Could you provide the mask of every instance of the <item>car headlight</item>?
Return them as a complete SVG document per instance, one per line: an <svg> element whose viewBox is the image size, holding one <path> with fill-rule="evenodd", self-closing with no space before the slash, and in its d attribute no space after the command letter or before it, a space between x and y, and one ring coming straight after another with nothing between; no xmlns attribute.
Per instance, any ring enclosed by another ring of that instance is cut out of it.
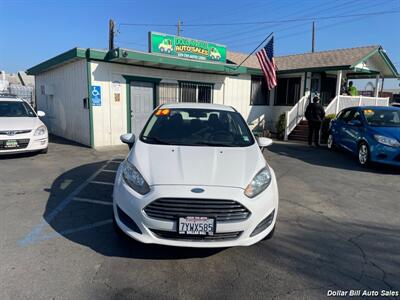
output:
<svg viewBox="0 0 400 300"><path fill-rule="evenodd" d="M245 189L244 193L247 197L252 198L259 194L263 191L270 185L271 179L271 173L268 167L269 166L266 166L258 172L252 180L250 184Z"/></svg>
<svg viewBox="0 0 400 300"><path fill-rule="evenodd" d="M400 143L396 139L380 135L374 135L375 140L379 143L389 146L394 147L400 147Z"/></svg>
<svg viewBox="0 0 400 300"><path fill-rule="evenodd" d="M35 136L40 136L46 134L47 130L45 126L43 125L41 126L40 126L35 130L34 135Z"/></svg>
<svg viewBox="0 0 400 300"><path fill-rule="evenodd" d="M143 195L147 194L150 190L149 186L143 177L137 169L130 163L126 160L125 160L123 164L122 176L125 182L134 190L140 194Z"/></svg>

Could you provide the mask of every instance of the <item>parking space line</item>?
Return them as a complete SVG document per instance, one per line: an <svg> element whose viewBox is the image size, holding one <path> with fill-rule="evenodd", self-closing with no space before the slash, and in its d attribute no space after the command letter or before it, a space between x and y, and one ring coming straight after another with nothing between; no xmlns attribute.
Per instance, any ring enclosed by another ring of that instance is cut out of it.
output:
<svg viewBox="0 0 400 300"><path fill-rule="evenodd" d="M108 205L112 206L112 202L108 202L104 201L91 199L79 197L75 197L74 196L73 201L85 202L97 204Z"/></svg>
<svg viewBox="0 0 400 300"><path fill-rule="evenodd" d="M17 242L21 246L27 246L34 243L40 239L40 235L45 226L49 224L75 197L97 176L101 172L106 170L104 169L110 161L108 161L87 179L83 182L62 201L58 205L55 209L48 214L42 222L35 226L33 228L30 233L29 233L22 239Z"/></svg>
<svg viewBox="0 0 400 300"><path fill-rule="evenodd" d="M90 181L90 183L97 184L109 185L113 186L115 184L113 182L109 182L95 181Z"/></svg>
<svg viewBox="0 0 400 300"><path fill-rule="evenodd" d="M83 226L75 228L65 230L58 232L56 232L49 234L41 236L37 239L40 241L49 240L49 239L66 235L86 230L91 229L102 226L112 223L112 219L108 219L103 221L97 222Z"/></svg>
<svg viewBox="0 0 400 300"><path fill-rule="evenodd" d="M116 173L117 171L117 170L103 169L102 172L109 172Z"/></svg>

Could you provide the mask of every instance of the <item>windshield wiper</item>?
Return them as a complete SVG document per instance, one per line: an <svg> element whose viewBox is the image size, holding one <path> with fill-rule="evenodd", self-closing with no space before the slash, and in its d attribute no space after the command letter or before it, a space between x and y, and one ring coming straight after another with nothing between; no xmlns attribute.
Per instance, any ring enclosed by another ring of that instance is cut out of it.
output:
<svg viewBox="0 0 400 300"><path fill-rule="evenodd" d="M154 142L158 143L156 144L172 145L173 144L169 142L158 138L157 137L147 136L143 136L141 137L145 139L145 141Z"/></svg>
<svg viewBox="0 0 400 300"><path fill-rule="evenodd" d="M236 147L236 145L222 143L216 142L215 143L211 142L200 141L193 144L194 145L211 146L218 147Z"/></svg>

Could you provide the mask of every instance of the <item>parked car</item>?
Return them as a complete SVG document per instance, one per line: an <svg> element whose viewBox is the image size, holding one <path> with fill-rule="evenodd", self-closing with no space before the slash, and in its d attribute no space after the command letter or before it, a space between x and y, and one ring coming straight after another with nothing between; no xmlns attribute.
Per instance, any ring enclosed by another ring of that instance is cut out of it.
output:
<svg viewBox="0 0 400 300"><path fill-rule="evenodd" d="M392 105L390 106L399 107L400 107L400 103L396 102L394 102L390 104Z"/></svg>
<svg viewBox="0 0 400 300"><path fill-rule="evenodd" d="M332 149L337 146L344 148L356 154L361 165L366 165L370 162L376 162L400 166L400 108L371 106L372 107L355 107L342 110L338 115L336 119L332 120L328 140L328 148Z"/></svg>
<svg viewBox="0 0 400 300"><path fill-rule="evenodd" d="M116 176L113 195L114 222L116 230L144 243L152 243L175 246L196 247L222 247L250 245L273 235L278 209L278 189L274 171L267 163L260 148L271 144L272 140L265 138L254 138L242 116L233 108L222 105L179 103L163 105L154 111L138 138L131 134L121 135L121 140L132 148L129 155L119 168Z"/></svg>
<svg viewBox="0 0 400 300"><path fill-rule="evenodd" d="M0 154L9 154L23 152L34 152L36 151L46 153L48 146L48 132L46 127L39 118L45 116L45 112L39 111L36 113L33 109L27 102L12 95L6 95L2 94L0 97Z"/></svg>

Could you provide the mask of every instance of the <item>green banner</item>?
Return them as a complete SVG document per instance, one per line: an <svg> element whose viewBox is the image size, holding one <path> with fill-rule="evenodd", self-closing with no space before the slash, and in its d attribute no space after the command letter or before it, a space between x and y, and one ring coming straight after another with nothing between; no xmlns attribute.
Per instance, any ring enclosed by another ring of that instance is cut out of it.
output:
<svg viewBox="0 0 400 300"><path fill-rule="evenodd" d="M161 33L149 32L149 51L153 53L160 53L185 58L226 63L226 46L193 39L185 38L179 36L169 35Z"/></svg>

